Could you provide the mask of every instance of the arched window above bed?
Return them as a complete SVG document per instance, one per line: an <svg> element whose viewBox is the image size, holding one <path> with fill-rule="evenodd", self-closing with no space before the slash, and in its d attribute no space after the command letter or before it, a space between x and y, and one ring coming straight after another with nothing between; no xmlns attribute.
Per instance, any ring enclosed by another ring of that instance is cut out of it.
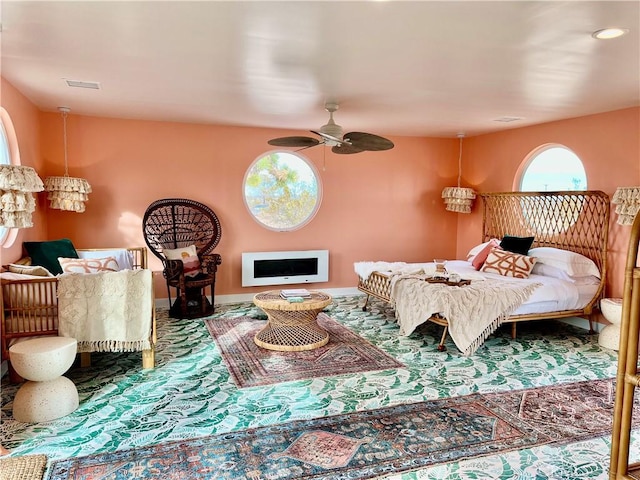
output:
<svg viewBox="0 0 640 480"><path fill-rule="evenodd" d="M587 190L587 178L583 164L579 157L567 147L557 144L548 144L539 147L534 150L525 158L520 167L514 183L515 189L524 192L540 192L583 191ZM549 196L544 208L554 213L551 215L543 215L535 209L542 207L522 203L522 214L532 228L541 234L565 232L576 223L582 211L583 203L580 197L573 197L569 200L561 196ZM539 218L545 218L542 223ZM564 203L571 201L570 205Z"/></svg>
<svg viewBox="0 0 640 480"><path fill-rule="evenodd" d="M518 191L533 191L537 192L548 191L576 191L587 190L587 177L582 161L573 151L562 145L556 144L548 144L535 149L526 157L521 166L519 175L517 179Z"/></svg>

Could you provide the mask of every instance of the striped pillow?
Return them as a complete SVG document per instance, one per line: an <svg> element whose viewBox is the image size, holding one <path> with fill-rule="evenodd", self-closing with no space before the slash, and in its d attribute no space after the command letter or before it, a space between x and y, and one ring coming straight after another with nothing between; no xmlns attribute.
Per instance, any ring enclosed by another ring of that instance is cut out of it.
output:
<svg viewBox="0 0 640 480"><path fill-rule="evenodd" d="M89 259L67 258L59 257L58 260L62 269L63 273L95 273L109 271L119 271L120 269L115 257Z"/></svg>
<svg viewBox="0 0 640 480"><path fill-rule="evenodd" d="M517 278L528 278L536 262L536 258L494 248L489 254L484 264L481 269L482 272L491 273Z"/></svg>

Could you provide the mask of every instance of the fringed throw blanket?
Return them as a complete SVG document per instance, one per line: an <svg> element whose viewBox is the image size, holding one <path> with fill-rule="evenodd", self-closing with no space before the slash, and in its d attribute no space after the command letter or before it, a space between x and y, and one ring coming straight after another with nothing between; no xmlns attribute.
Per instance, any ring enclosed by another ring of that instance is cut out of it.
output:
<svg viewBox="0 0 640 480"><path fill-rule="evenodd" d="M394 283L391 294L392 302L395 306L396 316L402 335L410 335L418 325L422 324L435 314L439 314L448 320L450 336L460 351L465 355L472 355L513 311L524 302L540 284L536 283L500 281L494 280L473 281L470 285L460 287L426 282L423 277L407 276L398 278Z"/></svg>
<svg viewBox="0 0 640 480"><path fill-rule="evenodd" d="M151 348L149 339L151 330L153 296L152 291L152 275L149 269L142 269L88 274L73 273L60 275L58 283L59 334L78 339L78 352L115 352L147 350Z"/></svg>

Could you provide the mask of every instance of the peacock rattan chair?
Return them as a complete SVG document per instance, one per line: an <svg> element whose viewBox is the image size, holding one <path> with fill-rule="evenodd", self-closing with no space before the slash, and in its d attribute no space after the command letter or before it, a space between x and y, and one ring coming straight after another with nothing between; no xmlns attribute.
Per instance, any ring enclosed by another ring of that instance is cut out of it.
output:
<svg viewBox="0 0 640 480"><path fill-rule="evenodd" d="M216 214L207 205L188 199L173 198L157 200L148 207L143 218L143 232L145 240L152 253L163 261L163 274L166 280L170 306L170 316L177 318L198 318L212 314L214 310L216 271L222 260L220 255L210 253L217 245L221 237L221 227ZM175 249L188 247L194 244L200 263L200 272L195 276L185 276L184 265L181 260L170 260L162 253L166 249ZM176 288L176 300L172 304L171 287ZM210 289L210 302L206 294L206 288Z"/></svg>

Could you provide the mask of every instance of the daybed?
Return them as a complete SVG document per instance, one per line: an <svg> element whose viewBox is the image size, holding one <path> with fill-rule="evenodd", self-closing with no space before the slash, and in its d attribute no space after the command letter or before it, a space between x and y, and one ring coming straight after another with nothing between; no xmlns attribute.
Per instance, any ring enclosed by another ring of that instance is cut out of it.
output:
<svg viewBox="0 0 640 480"><path fill-rule="evenodd" d="M60 319L65 320L63 327L69 332L76 332L87 341L78 341L78 350L81 354L81 362L85 367L90 361L89 352L106 351L142 351L142 368L153 368L155 363L156 326L151 273L147 268L147 247L134 247L125 249L77 249L78 254L86 258L97 259L104 256L105 252L117 252L126 257L127 266L120 271L100 271L96 273L66 273L62 275L46 277L15 273L19 268L0 274L2 297L0 346L3 359L9 359L8 350L12 343L24 338L48 335L77 336L62 332ZM121 340L110 340L110 332L97 328L90 333L80 320L94 315L106 319L120 317L117 321L125 326L114 325L113 329L117 332L116 338L121 339L136 333L140 339L136 342L125 342ZM121 321L130 319L131 304L137 300L142 304L133 311L142 318L137 326ZM13 381L20 380L9 364L9 373ZM126 291L127 287L137 291ZM77 262L83 270L82 262ZM25 272L29 272L29 267L25 267Z"/></svg>
<svg viewBox="0 0 640 480"><path fill-rule="evenodd" d="M470 346L468 341L461 350L466 354L472 353L496 327L503 323L512 323L512 337L516 336L516 324L523 321L575 317L587 317L592 328L592 313L604 293L607 269L607 248L609 217L609 196L599 191L565 192L511 192L482 194L483 214L482 246L475 247L469 254L477 254L480 249L493 239L499 240L506 236L535 237L528 254L535 257L539 252L540 258L529 278L525 280L502 277L511 286L517 283L535 285L523 293L524 298L505 310L506 314L495 319ZM443 284L430 284L424 280L433 275L433 264L392 264L384 271L368 271L364 274L358 268L360 262L356 263L356 271L359 275L358 289L368 295L362 310L365 310L371 296L392 304L396 310L396 318L400 308L409 304L412 309L418 304L435 305L443 294L449 300L464 289L474 285L479 275L499 283L500 275L476 272L467 260L447 262L447 267L465 278L465 272L469 274L470 286L447 286ZM406 319L398 318L402 334L409 335L418 324L430 321L445 327L438 349L443 350L448 329L456 345L460 348L453 334L453 326L442 311L423 311L423 317L418 320L412 318L410 326L402 323ZM555 271L553 264L557 255L572 255L580 261L593 261L587 276L577 279L572 277L574 272ZM565 296L574 296L567 304L562 298L548 299L545 292L558 292L562 287ZM411 292L414 297L397 298L402 290ZM542 260L548 253L553 257L549 262ZM425 297L416 296L416 291L423 291Z"/></svg>

